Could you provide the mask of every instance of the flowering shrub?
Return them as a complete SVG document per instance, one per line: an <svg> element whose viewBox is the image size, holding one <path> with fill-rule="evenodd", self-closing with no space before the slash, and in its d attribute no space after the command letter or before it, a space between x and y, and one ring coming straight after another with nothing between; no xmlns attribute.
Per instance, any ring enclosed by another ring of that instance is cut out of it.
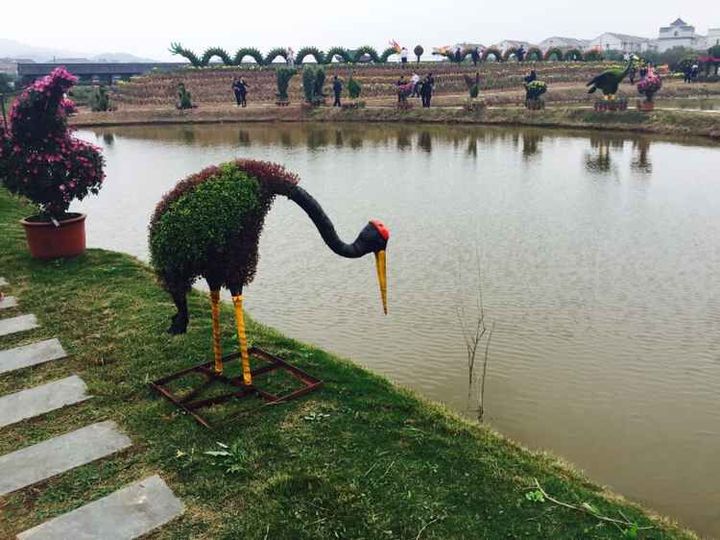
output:
<svg viewBox="0 0 720 540"><path fill-rule="evenodd" d="M9 131L0 130L0 180L10 192L26 196L37 204L45 217L61 219L74 199L82 199L89 193L97 194L104 179L103 167L104 161L99 148L73 137L67 123L67 115L74 110L74 104L64 96L77 79L62 67L26 88L15 102L10 112Z"/></svg>
<svg viewBox="0 0 720 540"><path fill-rule="evenodd" d="M526 89L526 100L536 100L540 98L547 90L547 84L543 81L535 80L525 85Z"/></svg>
<svg viewBox="0 0 720 540"><path fill-rule="evenodd" d="M637 89L640 94L645 96L646 101L653 101L653 96L662 88L662 79L652 70L649 71L645 78L641 79L637 84Z"/></svg>

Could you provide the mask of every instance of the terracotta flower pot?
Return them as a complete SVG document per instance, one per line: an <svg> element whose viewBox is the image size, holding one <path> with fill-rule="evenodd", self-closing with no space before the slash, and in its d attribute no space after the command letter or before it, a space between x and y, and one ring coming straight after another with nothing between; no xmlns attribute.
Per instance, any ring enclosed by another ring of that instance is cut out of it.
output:
<svg viewBox="0 0 720 540"><path fill-rule="evenodd" d="M73 257L84 253L86 247L85 226L86 214L69 214L69 218L59 222L59 226L55 226L52 222L41 221L34 216L20 221L25 230L28 247L33 258L41 259L49 259L69 257Z"/></svg>
<svg viewBox="0 0 720 540"><path fill-rule="evenodd" d="M637 103L637 109L644 112L649 112L654 110L654 105L656 104L652 101L642 100L638 100Z"/></svg>

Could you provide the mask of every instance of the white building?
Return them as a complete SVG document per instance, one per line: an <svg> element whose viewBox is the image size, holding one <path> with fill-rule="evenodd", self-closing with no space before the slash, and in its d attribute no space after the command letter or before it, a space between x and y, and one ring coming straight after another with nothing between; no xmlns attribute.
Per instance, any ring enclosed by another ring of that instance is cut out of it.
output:
<svg viewBox="0 0 720 540"><path fill-rule="evenodd" d="M708 31L708 35L705 40L705 48L709 48L716 45L720 45L720 28L709 28Z"/></svg>
<svg viewBox="0 0 720 540"><path fill-rule="evenodd" d="M650 39L642 37L616 33L607 32L602 34L591 41L588 47L590 49L595 49L605 51L613 50L631 53L639 53L647 51L653 48L653 44Z"/></svg>
<svg viewBox="0 0 720 540"><path fill-rule="evenodd" d="M556 36L552 36L542 41L537 46L544 52L552 48L558 48L564 51L572 49L578 49L582 51L586 50L589 46L590 40Z"/></svg>
<svg viewBox="0 0 720 540"><path fill-rule="evenodd" d="M660 27L658 37L655 41L658 51L663 52L674 47L683 47L695 49L703 49L708 39L697 34L694 26L688 24L680 18L678 18L668 26Z"/></svg>
<svg viewBox="0 0 720 540"><path fill-rule="evenodd" d="M496 48L504 53L507 50L513 48L518 49L522 46L526 51L530 48L534 46L530 43L526 41L518 40L504 40L500 42L492 45L492 47Z"/></svg>

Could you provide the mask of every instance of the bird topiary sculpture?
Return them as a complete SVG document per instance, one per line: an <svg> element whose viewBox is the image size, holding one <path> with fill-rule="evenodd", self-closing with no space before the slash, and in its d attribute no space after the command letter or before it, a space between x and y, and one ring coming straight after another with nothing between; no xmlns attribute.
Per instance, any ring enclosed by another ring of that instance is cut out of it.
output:
<svg viewBox="0 0 720 540"><path fill-rule="evenodd" d="M372 220L363 227L354 242L346 243L341 240L330 220L316 200L298 185L299 177L274 163L249 160L239 160L207 168L179 182L158 204L152 217L149 230L149 241L152 264L162 285L170 294L177 308L168 331L172 334L186 333L189 320L186 296L193 283L202 277L210 288L214 361L214 374L221 375L223 371L223 360L220 342L219 309L220 288L225 287L230 290L234 304L242 368L242 386L253 387L242 306L244 287L253 280L258 259L258 243L267 213L277 195L286 197L300 206L316 226L324 242L337 255L347 258L358 258L374 252L383 308L387 314L386 248L390 233L381 221Z"/></svg>

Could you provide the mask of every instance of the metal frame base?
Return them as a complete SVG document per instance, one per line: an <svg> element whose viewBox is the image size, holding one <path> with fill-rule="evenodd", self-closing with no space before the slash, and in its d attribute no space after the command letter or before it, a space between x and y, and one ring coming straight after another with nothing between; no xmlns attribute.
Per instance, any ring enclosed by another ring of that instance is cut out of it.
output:
<svg viewBox="0 0 720 540"><path fill-rule="evenodd" d="M323 382L298 368L275 356L259 348L251 347L248 352L250 356L263 361L264 364L251 371L253 379L278 369L285 370L303 385L300 389L283 395L275 395L253 385L249 386L244 385L242 376L230 377L214 372L214 361L203 363L174 373L149 383L151 388L167 399L176 406L190 415L199 423L207 428L213 428L208 420L196 411L233 399L240 399L252 396L256 396L263 400L264 404L275 404L298 398L320 388ZM177 396L166 384L192 373L204 374L206 380L184 396ZM231 392L205 399L195 399L214 382L219 382L233 389ZM240 353L233 353L222 358L224 364L240 358Z"/></svg>

